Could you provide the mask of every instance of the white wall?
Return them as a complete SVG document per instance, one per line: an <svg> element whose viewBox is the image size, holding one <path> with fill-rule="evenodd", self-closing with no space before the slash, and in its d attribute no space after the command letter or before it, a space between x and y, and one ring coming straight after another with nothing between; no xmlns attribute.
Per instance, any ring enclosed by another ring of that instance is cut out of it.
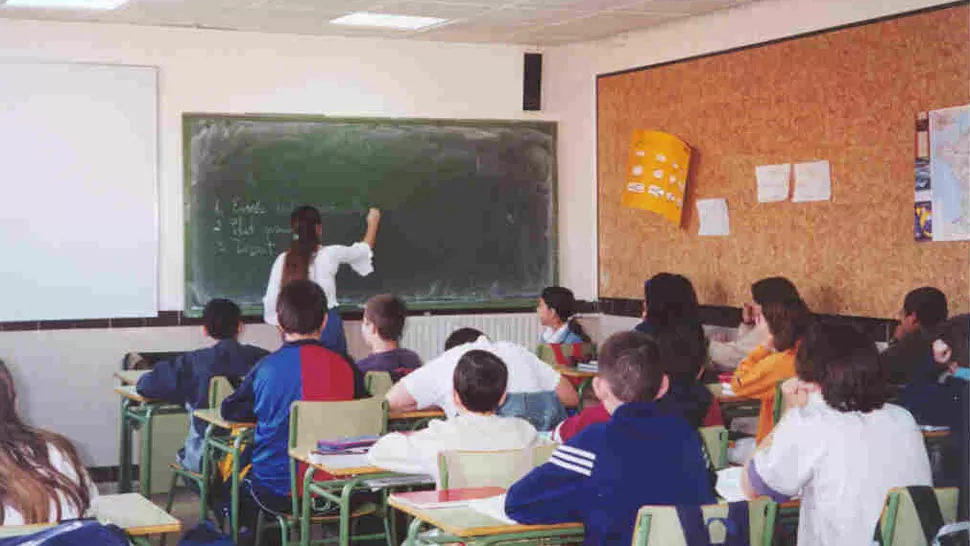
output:
<svg viewBox="0 0 970 546"><path fill-rule="evenodd" d="M761 0L731 9L682 20L601 41L550 48L544 55L543 91L544 108L559 121L559 186L565 198L560 201L560 212L568 244L561 247L564 266L563 278L579 297L593 299L597 296L596 137L595 79L596 75L715 52L947 3L937 0L891 0L869 1L847 0Z"/></svg>

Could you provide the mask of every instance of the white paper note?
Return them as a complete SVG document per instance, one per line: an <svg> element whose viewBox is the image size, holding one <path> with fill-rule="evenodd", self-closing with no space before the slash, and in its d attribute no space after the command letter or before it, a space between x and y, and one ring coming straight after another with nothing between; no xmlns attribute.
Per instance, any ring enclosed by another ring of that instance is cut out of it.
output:
<svg viewBox="0 0 970 546"><path fill-rule="evenodd" d="M791 164L777 164L775 165L764 165L756 167L757 192L758 203L762 203L786 201L789 197L789 193L791 173Z"/></svg>
<svg viewBox="0 0 970 546"><path fill-rule="evenodd" d="M719 199L701 199L696 202L700 223L698 235L705 236L726 236L730 234L729 219L727 205L725 199L721 198Z"/></svg>
<svg viewBox="0 0 970 546"><path fill-rule="evenodd" d="M830 166L827 160L818 161L795 164L794 170L795 186L792 202L827 201L831 199L831 189Z"/></svg>
<svg viewBox="0 0 970 546"><path fill-rule="evenodd" d="M716 493L727 502L736 502L745 500L746 496L741 487L741 476L744 471L744 467L731 467L717 471Z"/></svg>

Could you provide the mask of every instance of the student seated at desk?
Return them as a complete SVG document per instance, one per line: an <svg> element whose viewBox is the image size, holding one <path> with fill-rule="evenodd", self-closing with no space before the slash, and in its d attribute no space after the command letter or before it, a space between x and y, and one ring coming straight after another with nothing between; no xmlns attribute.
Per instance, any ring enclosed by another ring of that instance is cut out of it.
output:
<svg viewBox="0 0 970 546"><path fill-rule="evenodd" d="M737 335L733 342L719 336L712 337L709 348L709 355L712 367L719 371L734 371L743 359L760 345L767 343L770 334L765 327L756 327L763 307L768 304L801 298L794 284L784 277L770 277L759 280L750 286L753 303L744 303L742 310L742 322L738 327Z"/></svg>
<svg viewBox="0 0 970 546"><path fill-rule="evenodd" d="M563 406L572 407L578 404L578 396L575 388L555 370L527 349L513 343L492 341L479 331L469 328L454 331L446 342L446 350L443 354L406 376L391 389L386 396L391 411L409 411L436 406L442 408L449 419L459 414L454 402L452 377L459 360L465 353L475 350L482 350L492 353L504 362L508 370L508 395L506 401L499 410L499 415L523 417L540 430L550 430L566 417Z"/></svg>
<svg viewBox="0 0 970 546"><path fill-rule="evenodd" d="M909 410L920 425L949 427L950 439L944 450L941 473L934 486L959 486L958 520L964 521L970 519L968 507L968 485L970 477L970 380L970 316L965 314L952 318L938 327L932 345L933 356L937 375L914 380L901 391L898 400L899 405Z"/></svg>
<svg viewBox="0 0 970 546"><path fill-rule="evenodd" d="M274 511L288 511L290 507L290 477L288 452L289 416L291 402L299 400L322 401L351 400L363 392L362 377L358 370L342 356L324 347L319 341L326 317L327 299L319 285L307 280L295 280L286 285L280 292L277 302L277 313L284 343L280 349L261 360L246 377L238 389L221 403L222 418L232 421L256 422L251 471L242 484L240 522L254 522L257 506Z"/></svg>
<svg viewBox="0 0 970 546"><path fill-rule="evenodd" d="M697 379L703 372L707 351L707 341L700 325L683 325L651 335L659 348L663 370L670 379L670 387L665 395L657 402L660 407L683 416L693 427L724 425L720 409L710 390ZM578 414L567 419L554 430L553 439L560 442L566 442L591 424L609 421L610 415L601 403L587 408Z"/></svg>
<svg viewBox="0 0 970 546"><path fill-rule="evenodd" d="M731 388L738 399L756 398L761 400L757 426L756 441L760 443L773 428L775 393L778 382L795 376L795 355L799 344L811 322L811 314L806 304L800 299L790 299L785 301L767 303L763 308L756 327L766 329L769 335L767 343L759 346L740 363L731 380Z"/></svg>
<svg viewBox="0 0 970 546"><path fill-rule="evenodd" d="M398 472L433 475L439 484L437 458L440 451L457 450L492 451L532 448L538 442L538 433L532 425L520 418L498 416L496 412L505 399L508 374L506 365L494 354L481 350L471 350L460 357L453 374L453 402L459 413L453 419L432 421L427 428L407 435L392 433L381 438L370 450L368 456L374 465Z"/></svg>
<svg viewBox="0 0 970 546"><path fill-rule="evenodd" d="M904 385L914 381L924 382L932 379L939 375L934 364L931 346L936 328L947 318L948 308L946 296L938 289L926 286L910 291L905 297L897 326L889 347L880 356L880 361L892 384L897 385Z"/></svg>
<svg viewBox="0 0 970 546"><path fill-rule="evenodd" d="M69 440L55 433L31 427L22 421L16 410L17 399L12 377L5 363L0 359L0 509L0 526L9 526L55 522L84 516L99 492L81 463L76 450Z"/></svg>
<svg viewBox="0 0 970 546"><path fill-rule="evenodd" d="M235 303L226 299L213 299L206 304L203 313L203 334L217 341L215 345L180 355L172 360L159 362L148 372L139 378L136 386L138 393L147 398L163 400L185 406L191 415L194 410L208 408L209 387L212 377L225 376L234 387L238 387L242 379L258 361L269 353L260 347L242 344L237 341L242 329L241 311ZM202 446L207 425L204 421L190 417L190 427L183 447L177 455L178 462L187 469L194 472L201 472Z"/></svg>
<svg viewBox="0 0 970 546"><path fill-rule="evenodd" d="M742 489L750 499L764 494L779 502L801 494L798 533L798 546L870 544L887 494L890 488L914 485L930 485L930 467L922 435L913 417L901 407L886 403L886 381L880 370L876 345L856 328L847 325L817 324L810 329L798 349L796 367L801 387L787 395L790 407L772 433L759 447L742 474Z"/></svg>
<svg viewBox="0 0 970 546"><path fill-rule="evenodd" d="M681 504L697 505L715 502L699 434L682 416L662 410L656 402L669 388L669 378L662 372L660 351L655 341L640 332L621 332L604 341L599 359L599 375L593 379L593 388L612 417L609 422L591 425L554 452L549 461L533 470L508 490L505 507L508 517L525 524L545 524L581 521L585 526L585 545L631 544L637 510L644 504L674 505Z"/></svg>
<svg viewBox="0 0 970 546"><path fill-rule="evenodd" d="M696 292L691 282L683 275L667 273L659 273L644 282L644 294L643 321L635 327L635 330L648 334L652 334L662 329L670 328L682 324L701 325L699 314Z"/></svg>
<svg viewBox="0 0 970 546"><path fill-rule="evenodd" d="M391 294L381 294L368 299L364 308L361 330L364 340L371 349L371 354L355 363L362 373L373 371L389 372L395 382L405 375L421 366L421 358L413 351L399 347L404 328L407 314L407 307L401 299Z"/></svg>
<svg viewBox="0 0 970 546"><path fill-rule="evenodd" d="M563 287L554 286L543 289L536 309L542 328L539 341L540 344L568 344L589 343L591 340L582 327L574 317L576 310L576 302L572 291Z"/></svg>

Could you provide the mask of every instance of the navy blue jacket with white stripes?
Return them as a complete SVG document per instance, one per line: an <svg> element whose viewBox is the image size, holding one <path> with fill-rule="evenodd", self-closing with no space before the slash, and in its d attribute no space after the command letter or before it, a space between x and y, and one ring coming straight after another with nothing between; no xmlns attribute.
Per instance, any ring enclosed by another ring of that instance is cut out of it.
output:
<svg viewBox="0 0 970 546"><path fill-rule="evenodd" d="M581 521L585 525L586 545L630 545L637 512L642 505L698 505L716 502L698 432L681 416L663 410L652 403L627 403L617 408L609 422L591 425L555 451L548 462L536 468L509 489L505 509L509 517L525 524L557 523Z"/></svg>

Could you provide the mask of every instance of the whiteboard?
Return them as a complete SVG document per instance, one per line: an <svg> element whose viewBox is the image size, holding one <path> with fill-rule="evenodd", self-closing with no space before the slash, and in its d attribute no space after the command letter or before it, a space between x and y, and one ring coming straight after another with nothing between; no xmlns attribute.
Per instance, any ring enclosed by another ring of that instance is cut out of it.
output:
<svg viewBox="0 0 970 546"><path fill-rule="evenodd" d="M15 321L151 316L157 315L157 75L155 67L17 62L0 62L0 287L0 321Z"/></svg>

